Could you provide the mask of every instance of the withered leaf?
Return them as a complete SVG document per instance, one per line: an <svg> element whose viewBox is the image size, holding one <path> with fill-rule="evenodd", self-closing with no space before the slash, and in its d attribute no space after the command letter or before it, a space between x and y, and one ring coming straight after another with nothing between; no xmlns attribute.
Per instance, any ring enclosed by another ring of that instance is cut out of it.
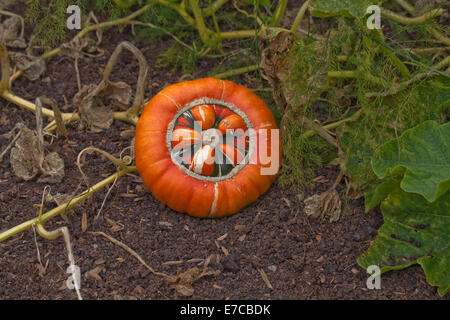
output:
<svg viewBox="0 0 450 320"><path fill-rule="evenodd" d="M342 204L338 193L335 189L331 189L321 194L316 194L304 200L305 206L305 211L306 215L316 218L326 219L328 218L330 222L334 222L339 220L341 214L341 210Z"/></svg>
<svg viewBox="0 0 450 320"><path fill-rule="evenodd" d="M8 47L22 49L27 47L27 44L23 38L21 38L21 29L22 27L20 17L13 16L4 20L0 25L0 41L4 42Z"/></svg>
<svg viewBox="0 0 450 320"><path fill-rule="evenodd" d="M80 114L81 122L88 125L93 132L100 132L109 128L113 121L113 108L125 109L130 102L132 93L130 86L123 82L116 82L103 81L97 86L92 84L83 86L81 90L76 94L73 100L75 106L78 110Z"/></svg>
<svg viewBox="0 0 450 320"><path fill-rule="evenodd" d="M44 160L42 164L41 173L37 181L43 183L58 183L62 181L64 177L64 163L63 159L56 152L52 152L45 156Z"/></svg>
<svg viewBox="0 0 450 320"><path fill-rule="evenodd" d="M187 297L192 296L194 292L193 284L197 281L203 277L211 275L216 276L221 272L219 271L213 271L205 270L201 271L195 267L186 271L175 276L169 276L165 279L170 285L174 289L175 289L180 296Z"/></svg>
<svg viewBox="0 0 450 320"><path fill-rule="evenodd" d="M76 59L82 57L86 53L92 53L97 51L97 42L92 39L88 37L83 37L79 38L76 38L68 42L62 44L60 54Z"/></svg>
<svg viewBox="0 0 450 320"><path fill-rule="evenodd" d="M285 65L286 61L285 57L290 50L295 39L292 34L285 32L280 32L271 40L269 46L263 50L261 60L261 68L263 71L263 75L268 81L272 87L275 101L281 112L285 110L287 102L283 94L284 89L280 80L280 76L282 76L285 71Z"/></svg>
<svg viewBox="0 0 450 320"><path fill-rule="evenodd" d="M18 69L22 70L25 77L31 81L39 79L41 75L45 72L46 68L45 60L41 57L36 57L28 55L18 52L12 52L9 54L12 61L14 62Z"/></svg>
<svg viewBox="0 0 450 320"><path fill-rule="evenodd" d="M21 134L11 151L10 156L10 162L13 170L16 176L25 180L30 180L34 178L38 174L39 170L40 151L39 150L38 140L36 134L25 126L23 126L21 130Z"/></svg>
<svg viewBox="0 0 450 320"><path fill-rule="evenodd" d="M90 270L85 273L86 278L89 279L99 281L103 280L102 279L100 275L100 273L106 271L106 270L104 267L98 266L93 269Z"/></svg>
<svg viewBox="0 0 450 320"><path fill-rule="evenodd" d="M21 130L21 134L11 151L10 156L10 162L16 176L27 181L32 179L39 175L38 182L53 183L57 183L61 182L64 176L64 162L57 153L53 152L44 157L43 161L41 162L43 151L39 149L39 145L37 136L35 132L23 126Z"/></svg>

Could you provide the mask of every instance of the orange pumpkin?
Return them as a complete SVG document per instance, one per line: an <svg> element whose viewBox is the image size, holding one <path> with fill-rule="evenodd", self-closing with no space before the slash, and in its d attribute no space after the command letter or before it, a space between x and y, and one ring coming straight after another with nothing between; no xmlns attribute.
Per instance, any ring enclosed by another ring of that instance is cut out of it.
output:
<svg viewBox="0 0 450 320"><path fill-rule="evenodd" d="M143 111L137 124L135 146L136 165L145 185L157 199L179 212L184 212L197 217L219 217L232 214L254 201L268 190L271 184L275 180L281 161L281 143L274 117L266 104L249 89L228 81L210 78L178 83L165 88L151 99Z"/></svg>

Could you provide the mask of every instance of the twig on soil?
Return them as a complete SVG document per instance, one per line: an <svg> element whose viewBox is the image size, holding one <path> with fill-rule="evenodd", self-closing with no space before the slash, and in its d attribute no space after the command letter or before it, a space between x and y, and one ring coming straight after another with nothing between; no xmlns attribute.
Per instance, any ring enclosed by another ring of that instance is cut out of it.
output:
<svg viewBox="0 0 450 320"><path fill-rule="evenodd" d="M40 252L37 240L36 231L36 227L35 229L34 224L32 228L33 230L34 237L34 241L36 248L37 254L37 258L40 265L43 266L41 260Z"/></svg>
<svg viewBox="0 0 450 320"><path fill-rule="evenodd" d="M269 289L273 290L273 287L270 282L267 275L263 269L261 268L258 269L258 270L261 275L263 280Z"/></svg>
<svg viewBox="0 0 450 320"><path fill-rule="evenodd" d="M146 268L153 274L157 276L162 276L160 277L168 278L169 276L163 273L155 271L152 267L151 267L143 260L139 254L138 254L132 249L123 243L108 235L103 232L88 232L94 236L101 236L107 239L125 250L133 256Z"/></svg>
<svg viewBox="0 0 450 320"><path fill-rule="evenodd" d="M23 124L19 122L20 123L17 123L11 131L12 132L17 128L19 129L18 133L16 135L8 145L2 152L0 155L0 164L3 160L3 158L7 153L14 145L17 140L21 134L22 132L21 127L22 129Z"/></svg>

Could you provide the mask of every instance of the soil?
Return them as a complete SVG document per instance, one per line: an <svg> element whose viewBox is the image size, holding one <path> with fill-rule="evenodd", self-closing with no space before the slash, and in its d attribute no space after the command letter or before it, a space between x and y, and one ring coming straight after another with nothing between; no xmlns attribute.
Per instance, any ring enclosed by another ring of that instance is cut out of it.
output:
<svg viewBox="0 0 450 320"><path fill-rule="evenodd" d="M322 169L317 180L306 194L300 195L275 183L266 195L235 215L220 219L199 219L175 212L158 201L144 188L138 174L130 174L119 179L106 201L99 219L93 222L106 194L106 189L98 192L71 213L67 223L60 216L47 223L49 231L66 224L70 231L74 255L82 274L81 293L84 299L184 299L163 278L153 275L126 251L102 237L95 237L88 231L103 231L135 250L145 261L157 271L175 275L196 266L200 268L203 260L211 256L210 268L221 272L216 276L207 276L194 283L193 299L439 299L436 288L427 284L423 271L418 265L402 271L393 271L382 275L381 290L369 290L366 286L368 274L356 264L356 259L369 248L383 222L381 213L377 210L364 214L363 199L349 200L345 203L346 214L337 222L331 223L309 218L304 214L301 199L309 195L327 190L333 183L338 173L335 167ZM0 243L0 299L76 299L75 291L66 288L67 253L62 239L50 241L37 236L36 240L31 229ZM78 152L89 146L98 147L116 156L132 142L132 134L122 134L135 127L116 120L110 129L102 133L90 133L79 128L77 123L68 125L69 136L56 139L45 148L59 153L65 164L65 177L62 183L51 186L51 193L71 193L80 189L81 177L75 162ZM12 171L8 154L0 164L0 232L36 216L37 209L33 206L40 203L44 184L17 179ZM73 59L57 56L49 60L47 72L40 81L31 82L22 77L15 81L12 91L19 96L31 101L40 95L54 98L60 106L64 105L64 95L70 103L78 90ZM122 34L113 29L104 34L102 46L106 54L97 58L84 57L78 60L82 84L98 83L110 54L119 41L133 39L127 27ZM146 97L149 98L165 86L179 81L180 74L171 75L168 70L155 66L158 53L170 43L170 38L153 42L133 41L146 57L150 67L149 80ZM0 98L0 151L10 142L3 135L11 130L17 122L23 122L30 128L36 128L34 115ZM88 155L83 169L92 184L115 172L115 167L99 155ZM137 77L138 65L130 53L124 53L112 76L113 81L121 80L134 85ZM193 76L197 78L207 75L212 65L203 62ZM82 215L87 215L87 231L82 231ZM273 289L263 280L260 269L263 269ZM337 188L341 193L345 193L345 182ZM239 83L252 87L243 76ZM72 106L65 106L62 111L72 111ZM36 245L38 249L44 271L39 262ZM99 271L97 277L92 275L91 270ZM45 211L55 206L47 203Z"/></svg>

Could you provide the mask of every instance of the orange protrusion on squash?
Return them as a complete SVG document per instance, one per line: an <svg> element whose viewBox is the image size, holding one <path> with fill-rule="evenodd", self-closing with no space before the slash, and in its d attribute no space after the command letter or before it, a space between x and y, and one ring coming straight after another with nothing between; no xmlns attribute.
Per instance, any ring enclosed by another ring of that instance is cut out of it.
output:
<svg viewBox="0 0 450 320"><path fill-rule="evenodd" d="M172 147L182 148L191 145L195 143L201 142L201 133L191 128L183 127L176 127L174 131L173 130L172 141Z"/></svg>
<svg viewBox="0 0 450 320"><path fill-rule="evenodd" d="M199 150L195 153L190 164L189 169L198 174L209 176L213 174L214 168L214 150L210 145L205 145Z"/></svg>
<svg viewBox="0 0 450 320"><path fill-rule="evenodd" d="M201 124L201 129L204 130L210 129L214 125L215 119L215 113L214 108L210 105L199 105L191 109L192 114L196 121L200 122Z"/></svg>
<svg viewBox="0 0 450 320"><path fill-rule="evenodd" d="M244 120L239 116L235 114L232 114L232 115L225 117L219 124L217 128L224 134L225 134L227 130L235 130L239 129L246 130L246 125Z"/></svg>

